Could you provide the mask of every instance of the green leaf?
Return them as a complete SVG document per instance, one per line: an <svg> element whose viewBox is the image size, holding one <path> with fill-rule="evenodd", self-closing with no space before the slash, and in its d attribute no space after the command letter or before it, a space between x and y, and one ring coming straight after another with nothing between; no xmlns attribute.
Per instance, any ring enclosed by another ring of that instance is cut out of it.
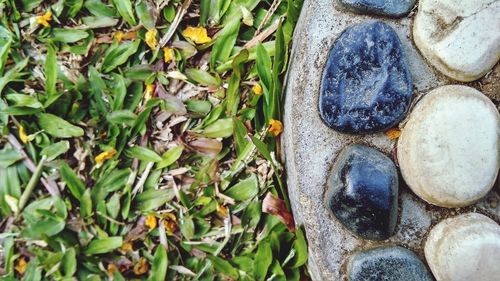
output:
<svg viewBox="0 0 500 281"><path fill-rule="evenodd" d="M110 252L122 246L123 242L123 241L122 237L118 236L114 236L116 237L111 237L107 238L92 240L84 251L85 254L88 255L101 254Z"/></svg>
<svg viewBox="0 0 500 281"><path fill-rule="evenodd" d="M80 204L80 213L83 218L87 218L91 216L92 212L92 202L91 193L90 189L86 189L82 196L81 195Z"/></svg>
<svg viewBox="0 0 500 281"><path fill-rule="evenodd" d="M85 25L92 29L99 28L112 27L118 24L119 20L114 18L102 16L89 16L87 17L83 17L82 20Z"/></svg>
<svg viewBox="0 0 500 281"><path fill-rule="evenodd" d="M125 152L126 156L130 158L136 158L142 161L153 162L159 162L163 160L164 159L155 152L145 147L139 146L133 146L135 147L128 148Z"/></svg>
<svg viewBox="0 0 500 281"><path fill-rule="evenodd" d="M69 248L64 254L62 261L62 268L65 276L67 277L71 277L75 274L77 267L76 252L74 248Z"/></svg>
<svg viewBox="0 0 500 281"><path fill-rule="evenodd" d="M265 279L268 269L272 262L272 253L270 245L270 243L266 240L262 241L261 241L258 247L255 257L254 275L255 279L260 281Z"/></svg>
<svg viewBox="0 0 500 281"><path fill-rule="evenodd" d="M88 37L89 33L86 31L77 29L67 28L53 28L52 31L52 39L57 42L69 43L73 43L79 41Z"/></svg>
<svg viewBox="0 0 500 281"><path fill-rule="evenodd" d="M71 193L76 199L80 200L82 196L85 191L85 186L84 184L76 174L66 163L62 163L60 169L60 173L68 188Z"/></svg>
<svg viewBox="0 0 500 281"><path fill-rule="evenodd" d="M254 174L253 174L249 177L241 181L230 188L224 194L238 201L244 201L248 199L252 198L257 195L259 190L258 185L258 180L256 175Z"/></svg>
<svg viewBox="0 0 500 281"><path fill-rule="evenodd" d="M132 111L128 110L118 110L111 113L106 117L109 122L116 125L124 124L128 126L133 126L137 117Z"/></svg>
<svg viewBox="0 0 500 281"><path fill-rule="evenodd" d="M189 68L185 70L185 72L186 76L190 79L202 85L207 86L213 86L215 87L220 85L220 82L208 72L200 69L193 68Z"/></svg>
<svg viewBox="0 0 500 281"><path fill-rule="evenodd" d="M5 64L6 61L10 50L10 46L12 41L12 37L11 32L7 29L0 25L0 76L2 75L4 70Z"/></svg>
<svg viewBox="0 0 500 281"><path fill-rule="evenodd" d="M214 67L216 63L220 63L225 62L228 60L231 53L236 42L240 27L240 22L241 16L239 17L235 17L225 24L224 28L220 31L218 36L213 46L210 61L211 66Z"/></svg>
<svg viewBox="0 0 500 281"><path fill-rule="evenodd" d="M11 165L24 158L16 151L17 150L8 147L4 147L4 149L0 150L0 168L6 168Z"/></svg>
<svg viewBox="0 0 500 281"><path fill-rule="evenodd" d="M118 45L112 45L106 52L102 64L102 68L104 73L110 72L110 71L123 64L129 59L129 57L136 53L140 43L140 40L136 40L131 42L125 42Z"/></svg>
<svg viewBox="0 0 500 281"><path fill-rule="evenodd" d="M155 28L157 17L158 12L156 8L151 2L142 0L135 5L137 15L141 23L149 30Z"/></svg>
<svg viewBox="0 0 500 281"><path fill-rule="evenodd" d="M33 96L22 94L12 93L14 94L9 94L5 96L6 100L7 100L13 103L10 105L14 105L17 107L23 107L36 108L38 109L43 107L42 103L41 103Z"/></svg>
<svg viewBox="0 0 500 281"><path fill-rule="evenodd" d="M61 141L56 143L55 143L48 146L44 147L40 153L40 155L45 156L47 157L47 161L51 161L58 157L60 155L65 153L69 150L69 146L70 146L68 141Z"/></svg>
<svg viewBox="0 0 500 281"><path fill-rule="evenodd" d="M139 211L143 212L155 209L161 206L174 198L175 194L173 189L169 188L170 189L153 189L147 190L137 195L134 200L134 207Z"/></svg>
<svg viewBox="0 0 500 281"><path fill-rule="evenodd" d="M267 51L261 43L259 42L256 47L257 52L256 63L258 74L261 81L261 84L264 88L264 90L268 90L271 88L272 78L271 70L272 68L272 64L271 59Z"/></svg>
<svg viewBox="0 0 500 281"><path fill-rule="evenodd" d="M204 130L202 134L206 137L211 138L223 138L231 136L233 133L233 120L230 118L226 118L224 119L220 119L213 123L207 126Z"/></svg>
<svg viewBox="0 0 500 281"><path fill-rule="evenodd" d="M84 5L94 16L99 17L113 17L116 15L114 10L111 6L106 5L99 0L86 0Z"/></svg>
<svg viewBox="0 0 500 281"><path fill-rule="evenodd" d="M114 0L112 1L118 11L118 12L122 17L129 25L133 26L137 25L133 12L132 5L130 0Z"/></svg>
<svg viewBox="0 0 500 281"><path fill-rule="evenodd" d="M162 169L169 166L179 159L182 154L184 148L182 145L178 145L174 147L165 152L162 156L162 160L161 161L157 163L157 169Z"/></svg>
<svg viewBox="0 0 500 281"><path fill-rule="evenodd" d="M206 257L213 263L215 268L218 272L228 276L235 280L237 280L239 276L237 269L232 266L229 262L221 258L215 256L209 255Z"/></svg>
<svg viewBox="0 0 500 281"><path fill-rule="evenodd" d="M151 269L149 278L147 279L150 281L162 281L166 280L167 269L168 263L168 259L166 250L163 245L159 244L157 248L154 255Z"/></svg>
<svg viewBox="0 0 500 281"><path fill-rule="evenodd" d="M5 86L9 83L14 81L18 81L25 73L21 73L20 71L24 69L27 65L29 60L29 58L25 58L25 59L19 62L13 67L6 72L5 74L0 77L0 97Z"/></svg>
<svg viewBox="0 0 500 281"><path fill-rule="evenodd" d="M38 123L43 130L47 133L55 137L62 138L80 137L84 135L84 131L79 127L75 126L63 119L55 115L48 113L37 113Z"/></svg>
<svg viewBox="0 0 500 281"><path fill-rule="evenodd" d="M296 253L294 257L293 262L291 266L293 268L297 268L303 265L307 262L308 258L308 254L307 243L305 236L301 228L297 228L296 233L296 238L294 242L293 243L293 248L295 249Z"/></svg>

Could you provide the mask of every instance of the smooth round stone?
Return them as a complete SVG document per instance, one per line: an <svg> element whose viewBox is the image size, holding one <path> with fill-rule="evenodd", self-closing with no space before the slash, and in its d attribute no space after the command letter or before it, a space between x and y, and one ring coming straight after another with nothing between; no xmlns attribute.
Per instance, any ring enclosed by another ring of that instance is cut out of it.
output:
<svg viewBox="0 0 500 281"><path fill-rule="evenodd" d="M487 281L500 280L500 226L493 220L483 215L474 213L468 213L452 218L443 220L431 230L427 239L424 250L427 262L437 281Z"/></svg>
<svg viewBox="0 0 500 281"><path fill-rule="evenodd" d="M340 132L347 133L362 134L382 131L393 126L402 119L408 109L412 93L412 82L399 38L393 29L385 23L373 21L348 27L335 41L328 55L328 60L324 69L320 91L319 106L320 116L328 126Z"/></svg>
<svg viewBox="0 0 500 281"><path fill-rule="evenodd" d="M391 247L376 248L360 252L354 255L348 266L348 280L353 281L432 281L433 279L425 266L413 252L401 247L395 246Z"/></svg>
<svg viewBox="0 0 500 281"><path fill-rule="evenodd" d="M476 0L472 1L454 0L420 0L418 12L414 22L413 35L416 45L431 64L444 74L456 80L466 82L475 80L486 74L500 59L500 32L498 32L500 25L500 1L490 0Z"/></svg>
<svg viewBox="0 0 500 281"><path fill-rule="evenodd" d="M374 240L385 240L393 234L397 220L398 176L396 168L391 159L375 149L361 145L350 145L341 151L332 168L332 172L327 182L326 203L334 216L346 227L353 232L365 239Z"/></svg>
<svg viewBox="0 0 500 281"><path fill-rule="evenodd" d="M422 98L411 113L399 139L397 151L399 163L403 177L410 188L421 198L429 203L444 207L460 207L472 204L487 194L494 184L498 173L500 159L499 158L500 117L496 108L492 102L480 92L472 88L458 85L451 85L438 88L430 92Z"/></svg>
<svg viewBox="0 0 500 281"><path fill-rule="evenodd" d="M364 13L373 14L391 17L400 17L408 14L415 4L416 0L338 0L339 3L344 7L354 12L360 13Z"/></svg>

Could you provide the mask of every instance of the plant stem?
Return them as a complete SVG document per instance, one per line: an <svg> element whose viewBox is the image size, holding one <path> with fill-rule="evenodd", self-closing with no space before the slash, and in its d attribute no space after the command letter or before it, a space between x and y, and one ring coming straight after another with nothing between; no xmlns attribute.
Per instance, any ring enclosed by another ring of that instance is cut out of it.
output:
<svg viewBox="0 0 500 281"><path fill-rule="evenodd" d="M46 156L42 156L42 157L35 170L19 200L19 205L18 212L21 212L25 206L34 189L38 182L42 173L42 169L46 159Z"/></svg>

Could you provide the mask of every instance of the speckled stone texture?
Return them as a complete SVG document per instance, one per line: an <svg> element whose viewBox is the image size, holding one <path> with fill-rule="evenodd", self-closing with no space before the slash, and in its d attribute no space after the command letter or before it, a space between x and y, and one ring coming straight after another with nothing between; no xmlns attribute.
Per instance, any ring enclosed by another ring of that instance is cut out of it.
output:
<svg viewBox="0 0 500 281"><path fill-rule="evenodd" d="M398 183L398 176L396 168L391 159L375 149L361 145L350 145L342 150L334 164L327 184L328 188L325 198L325 202L334 215L338 219L349 229L364 239L375 240L384 240L390 237L393 233L396 225L397 215Z"/></svg>
<svg viewBox="0 0 500 281"><path fill-rule="evenodd" d="M403 118L409 106L412 93L412 82L400 40L394 30L388 25L379 21L369 21L364 23L351 26L344 31L336 40L329 53L328 60L323 73L319 103L320 114L326 124L337 131L346 133L363 134L385 130L393 126Z"/></svg>
<svg viewBox="0 0 500 281"><path fill-rule="evenodd" d="M425 266L414 253L402 247L393 246L391 247L384 247L366 250L355 254L349 264L348 269L348 280L353 281L432 281L433 279Z"/></svg>
<svg viewBox="0 0 500 281"><path fill-rule="evenodd" d="M364 13L373 14L391 17L398 17L403 16L409 13L415 4L416 0L337 0L345 8L358 13Z"/></svg>
<svg viewBox="0 0 500 281"><path fill-rule="evenodd" d="M335 0L305 0L301 15L293 39L293 47L287 81L283 120L284 130L281 140L283 144L282 157L285 161L289 196L295 221L305 229L308 242L308 266L312 280L347 280L347 261L354 252L387 244L404 246L423 258L423 246L431 226L443 219L473 209L477 210L498 222L500 221L500 205L499 186L495 187L486 197L470 207L462 209L449 209L436 207L423 202L400 181L398 222L393 236L381 242L362 239L347 229L333 216L324 203L327 178L330 173L332 164L342 148L349 144L360 143L376 148L393 159L396 140L391 140L383 133L364 135L352 135L340 133L328 127L322 120L318 112L318 105L322 73L328 58L329 49L342 32L350 26L372 20L371 16L351 13L339 8ZM411 16L398 19L378 18L392 27L400 38L414 85L414 101L435 87L455 83L428 66L411 40L412 20ZM479 89L491 98L497 96L494 91L499 91L498 85L490 74L469 86Z"/></svg>

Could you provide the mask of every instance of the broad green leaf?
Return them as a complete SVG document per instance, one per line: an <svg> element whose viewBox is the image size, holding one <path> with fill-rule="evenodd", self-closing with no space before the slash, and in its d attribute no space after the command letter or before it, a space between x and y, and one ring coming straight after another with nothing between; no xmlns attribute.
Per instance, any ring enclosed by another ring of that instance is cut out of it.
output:
<svg viewBox="0 0 500 281"><path fill-rule="evenodd" d="M156 22L158 16L158 12L154 4L147 0L139 0L141 1L137 2L135 6L137 15L141 23L149 30L155 28Z"/></svg>
<svg viewBox="0 0 500 281"><path fill-rule="evenodd" d="M48 146L44 147L40 153L40 155L45 156L47 157L47 161L51 161L58 157L60 155L67 152L68 151L70 146L68 141L62 141L55 143Z"/></svg>
<svg viewBox="0 0 500 281"><path fill-rule="evenodd" d="M139 146L133 146L135 147L128 148L125 152L126 156L130 158L136 158L142 161L153 162L159 162L163 160L161 156L160 156L155 152L145 147Z"/></svg>
<svg viewBox="0 0 500 281"><path fill-rule="evenodd" d="M84 4L85 8L89 10L94 16L99 17L114 17L116 14L114 10L111 6L106 5L100 0L86 0Z"/></svg>
<svg viewBox="0 0 500 281"><path fill-rule="evenodd" d="M66 163L62 163L60 168L60 172L61 176L66 183L67 186L69 190L74 197L80 201L81 197L85 191L85 186L84 184L76 174Z"/></svg>
<svg viewBox="0 0 500 281"><path fill-rule="evenodd" d="M11 32L7 29L0 25L0 75L3 75L4 67L5 67L5 63L7 59L12 41L12 37Z"/></svg>
<svg viewBox="0 0 500 281"><path fill-rule="evenodd" d="M293 248L295 249L296 253L294 257L292 267L295 268L299 267L303 265L307 262L308 256L307 242L304 234L301 228L297 228L296 233L296 238L293 243Z"/></svg>
<svg viewBox="0 0 500 281"><path fill-rule="evenodd" d="M136 53L140 43L140 40L136 40L129 42L125 42L118 45L114 44L106 51L102 64L102 68L104 73L110 72L110 71L123 64L128 60L130 56L134 55Z"/></svg>
<svg viewBox="0 0 500 281"><path fill-rule="evenodd" d="M69 43L73 43L79 41L88 37L89 33L86 31L77 29L65 28L53 28L52 31L52 39L57 42Z"/></svg>
<svg viewBox="0 0 500 281"><path fill-rule="evenodd" d="M161 206L172 199L175 195L174 190L170 188L168 189L157 189L147 190L137 195L134 200L134 208L137 210L142 212L155 209Z"/></svg>
<svg viewBox="0 0 500 281"><path fill-rule="evenodd" d="M1 150L0 151L0 169L2 168L6 168L11 165L24 158L14 149L6 146Z"/></svg>
<svg viewBox="0 0 500 281"><path fill-rule="evenodd" d="M132 5L130 0L114 0L112 1L116 8L118 12L122 17L129 25L133 26L137 25L133 12Z"/></svg>
<svg viewBox="0 0 500 281"><path fill-rule="evenodd" d="M102 16L89 16L87 17L83 17L82 20L84 24L88 27L92 29L99 28L112 27L118 24L119 20L114 18Z"/></svg>
<svg viewBox="0 0 500 281"><path fill-rule="evenodd" d="M74 248L69 248L64 254L62 261L62 267L64 274L66 277L70 277L74 275L76 271L77 267L76 252Z"/></svg>
<svg viewBox="0 0 500 281"><path fill-rule="evenodd" d="M239 276L237 269L232 266L229 262L219 257L208 255L207 258L213 263L216 270L218 272L228 276L235 280L237 280Z"/></svg>
<svg viewBox="0 0 500 281"><path fill-rule="evenodd" d="M159 244L155 252L153 259L152 266L150 271L150 275L148 279L150 281L162 281L166 280L167 269L168 263L168 259L166 250L163 245Z"/></svg>
<svg viewBox="0 0 500 281"><path fill-rule="evenodd" d="M174 147L165 152L162 156L162 160L161 161L157 163L157 169L161 169L169 166L179 159L179 158L182 154L184 148L182 145L178 145Z"/></svg>
<svg viewBox="0 0 500 281"><path fill-rule="evenodd" d="M224 119L220 119L213 123L209 125L204 129L202 134L206 137L211 138L223 138L231 136L233 133L233 120L230 118L226 118Z"/></svg>
<svg viewBox="0 0 500 281"><path fill-rule="evenodd" d="M92 240L84 251L85 254L87 255L102 254L110 252L122 246L123 242L123 241L122 237L118 236L114 236L116 237L111 237L100 239L98 239Z"/></svg>
<svg viewBox="0 0 500 281"><path fill-rule="evenodd" d="M272 260L272 253L270 245L268 241L264 240L260 242L256 252L255 257L254 275L255 279L260 281L264 280L267 274L270 264L271 266Z"/></svg>
<svg viewBox="0 0 500 281"><path fill-rule="evenodd" d="M202 85L207 86L219 86L220 82L208 72L200 69L194 68L190 68L185 70L185 73L188 78Z"/></svg>
<svg viewBox="0 0 500 281"><path fill-rule="evenodd" d="M43 104L41 103L33 96L22 94L12 93L14 94L9 94L5 96L6 100L10 101L12 106L13 105L17 107L23 107L36 108L38 109L43 107Z"/></svg>
<svg viewBox="0 0 500 281"><path fill-rule="evenodd" d="M5 74L0 77L0 97L2 93L5 86L9 83L15 81L20 81L20 78L26 74L21 72L27 65L29 60L29 58L25 58L25 59L19 62L13 67L6 72Z"/></svg>
<svg viewBox="0 0 500 281"><path fill-rule="evenodd" d="M92 213L92 202L91 193L90 189L86 189L82 196L81 195L80 204L80 215L84 218L90 217Z"/></svg>
<svg viewBox="0 0 500 281"><path fill-rule="evenodd" d="M84 131L79 127L75 126L63 119L55 115L48 113L39 113L37 115L38 123L43 130L47 133L55 137L64 138L79 137L84 135Z"/></svg>
<svg viewBox="0 0 500 281"><path fill-rule="evenodd" d="M111 113L106 117L109 122L116 125L124 124L128 126L133 126L137 117L132 111L128 110L116 110L118 111L114 111Z"/></svg>
<svg viewBox="0 0 500 281"><path fill-rule="evenodd" d="M237 201L243 201L252 198L258 194L259 189L257 175L253 174L249 177L239 182L233 186L228 189L225 193L225 195L232 198Z"/></svg>
<svg viewBox="0 0 500 281"><path fill-rule="evenodd" d="M235 17L225 24L224 28L220 31L218 36L213 46L210 61L211 66L215 67L216 63L221 63L226 62L229 58L235 44L239 32L240 26L240 21L241 17Z"/></svg>

